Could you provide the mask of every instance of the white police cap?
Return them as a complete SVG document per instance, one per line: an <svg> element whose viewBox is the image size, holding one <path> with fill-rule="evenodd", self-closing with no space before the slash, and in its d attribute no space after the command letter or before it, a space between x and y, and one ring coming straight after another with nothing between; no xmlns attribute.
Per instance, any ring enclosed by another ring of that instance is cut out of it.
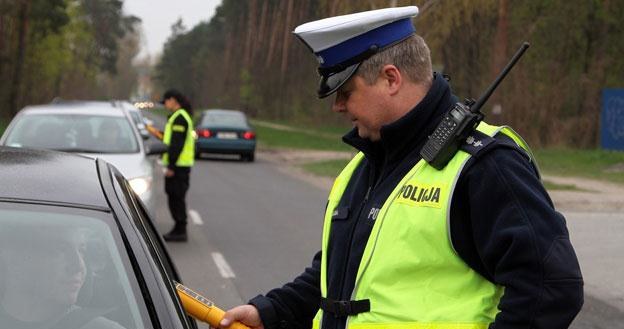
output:
<svg viewBox="0 0 624 329"><path fill-rule="evenodd" d="M316 55L319 62L319 72L321 76L318 93L319 98L326 97L333 93L355 73L361 62L383 49L399 42L412 35L415 30L410 18L418 14L418 9L415 5L406 7L389 8L333 17L306 23L296 27L293 33Z"/></svg>

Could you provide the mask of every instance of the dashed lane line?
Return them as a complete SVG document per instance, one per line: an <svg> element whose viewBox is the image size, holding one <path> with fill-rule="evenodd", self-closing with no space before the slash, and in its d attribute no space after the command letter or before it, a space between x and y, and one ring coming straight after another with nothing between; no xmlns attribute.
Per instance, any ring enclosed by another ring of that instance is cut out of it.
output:
<svg viewBox="0 0 624 329"><path fill-rule="evenodd" d="M236 277L234 273L225 259L222 254L217 252L213 252L211 255L220 273L223 278L234 278Z"/></svg>
<svg viewBox="0 0 624 329"><path fill-rule="evenodd" d="M196 210L191 209L187 212L189 212L189 216L192 222L197 225L203 225L203 220L202 220L200 215L199 214Z"/></svg>

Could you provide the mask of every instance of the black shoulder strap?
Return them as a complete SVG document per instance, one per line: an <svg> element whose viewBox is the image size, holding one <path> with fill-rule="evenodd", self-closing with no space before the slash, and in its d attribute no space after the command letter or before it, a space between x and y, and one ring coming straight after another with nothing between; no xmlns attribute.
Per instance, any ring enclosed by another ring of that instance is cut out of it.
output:
<svg viewBox="0 0 624 329"><path fill-rule="evenodd" d="M475 130L464 140L460 146L460 149L474 156L478 156L482 152L487 149L491 147L491 144L496 142L496 139L485 134L479 131Z"/></svg>
<svg viewBox="0 0 624 329"><path fill-rule="evenodd" d="M538 177L540 177L539 171L534 160L531 157L526 150L519 146L511 137L499 132L493 138L479 131L475 131L468 136L464 142L460 145L460 149L472 155L473 158L477 159L490 151L501 147L513 149L524 155L531 164Z"/></svg>
<svg viewBox="0 0 624 329"><path fill-rule="evenodd" d="M525 150L514 142L513 139L502 133L497 133L493 138L479 131L473 131L460 146L460 149L474 156L478 157L492 149L498 147L506 147L515 149L521 151L521 153L526 155L531 160L529 156Z"/></svg>

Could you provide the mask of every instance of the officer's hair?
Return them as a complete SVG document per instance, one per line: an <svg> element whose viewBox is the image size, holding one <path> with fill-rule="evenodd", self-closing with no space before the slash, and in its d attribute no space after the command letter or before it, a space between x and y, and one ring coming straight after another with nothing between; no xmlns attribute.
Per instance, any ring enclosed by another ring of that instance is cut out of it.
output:
<svg viewBox="0 0 624 329"><path fill-rule="evenodd" d="M397 67L403 75L407 77L411 82L430 86L433 74L430 55L430 51L423 38L418 35L414 34L403 41L384 50L363 61L356 73L360 76L370 85L374 83L378 77L381 70L384 65L391 64Z"/></svg>

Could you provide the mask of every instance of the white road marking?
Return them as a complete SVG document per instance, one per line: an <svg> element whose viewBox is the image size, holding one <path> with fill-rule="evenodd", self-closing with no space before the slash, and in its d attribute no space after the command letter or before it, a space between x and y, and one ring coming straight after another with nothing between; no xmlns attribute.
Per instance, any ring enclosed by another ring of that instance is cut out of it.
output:
<svg viewBox="0 0 624 329"><path fill-rule="evenodd" d="M203 225L203 221L202 221L201 217L197 211L192 209L189 209L189 216L192 222L197 225Z"/></svg>
<svg viewBox="0 0 624 329"><path fill-rule="evenodd" d="M212 255L213 260L217 266L222 277L225 278L234 278L236 277L234 273L227 262L226 261L222 254L217 252L214 252L210 255Z"/></svg>

